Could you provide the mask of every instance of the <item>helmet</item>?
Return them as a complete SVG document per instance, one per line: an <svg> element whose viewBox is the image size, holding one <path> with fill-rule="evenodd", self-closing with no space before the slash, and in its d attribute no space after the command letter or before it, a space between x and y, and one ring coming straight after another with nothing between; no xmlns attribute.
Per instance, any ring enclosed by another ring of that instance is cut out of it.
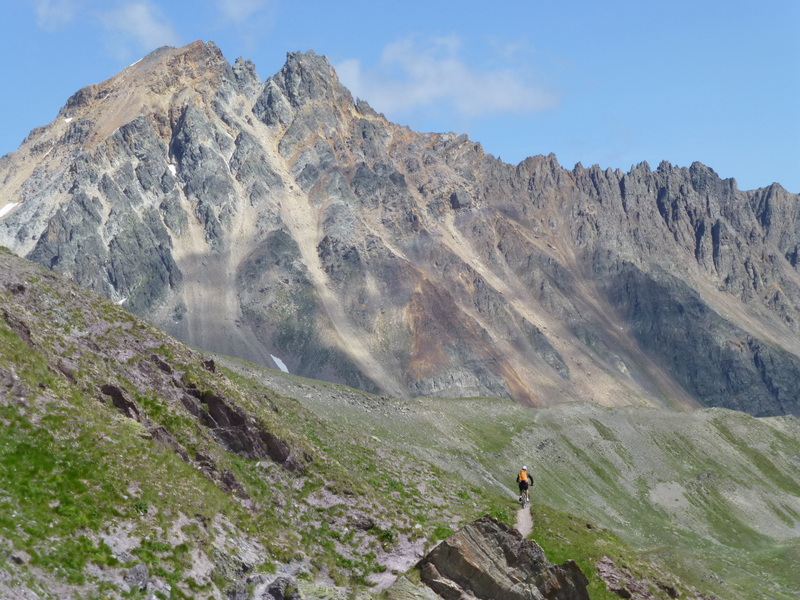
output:
<svg viewBox="0 0 800 600"><path fill-rule="evenodd" d="M523 465L522 468L523 470L527 470L527 467Z"/></svg>

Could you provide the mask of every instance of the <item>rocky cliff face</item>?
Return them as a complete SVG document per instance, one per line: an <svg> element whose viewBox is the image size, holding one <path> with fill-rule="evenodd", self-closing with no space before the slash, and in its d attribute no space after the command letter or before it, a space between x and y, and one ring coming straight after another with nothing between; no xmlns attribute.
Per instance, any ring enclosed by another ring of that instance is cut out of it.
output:
<svg viewBox="0 0 800 600"><path fill-rule="evenodd" d="M585 399L607 405L727 406L760 415L800 414L800 303L798 198L777 186L745 193L704 166L638 165L628 173L590 168L563 169L553 156L529 158L514 167L494 158L464 136L418 133L389 122L343 88L326 59L313 53L289 54L283 70L262 83L250 62L238 59L231 67L213 43L196 42L182 49L162 48L107 81L85 88L70 98L55 121L32 132L17 152L0 159L0 243L103 293L192 344L272 366L277 356L292 372L398 395L501 395L535 406Z"/></svg>

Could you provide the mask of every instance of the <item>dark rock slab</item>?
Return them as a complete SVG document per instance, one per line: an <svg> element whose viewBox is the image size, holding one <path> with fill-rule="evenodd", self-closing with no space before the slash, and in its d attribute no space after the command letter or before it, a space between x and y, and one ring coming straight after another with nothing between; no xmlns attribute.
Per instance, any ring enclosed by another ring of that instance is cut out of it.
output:
<svg viewBox="0 0 800 600"><path fill-rule="evenodd" d="M418 564L422 582L439 596L448 600L458 600L464 598L518 600L588 600L587 579L575 562L571 560L559 565L552 564L546 558L542 549L534 542L526 539L507 525L489 516L484 516L463 528L439 544Z"/></svg>

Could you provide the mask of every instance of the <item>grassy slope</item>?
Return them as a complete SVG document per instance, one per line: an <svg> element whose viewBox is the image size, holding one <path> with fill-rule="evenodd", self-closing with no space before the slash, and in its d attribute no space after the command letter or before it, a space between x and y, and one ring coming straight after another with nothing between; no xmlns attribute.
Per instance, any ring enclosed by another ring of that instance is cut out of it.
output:
<svg viewBox="0 0 800 600"><path fill-rule="evenodd" d="M392 558L404 547L406 563L427 544L447 534L455 526L492 508L490 497L443 503L448 487L435 466L384 450L382 443L351 424L324 423L296 401L257 384L203 367L204 358L118 307L0 249L0 557L0 597L28 588L47 598L75 594L84 598L148 597L154 592L162 598L218 597L253 572L272 573L289 565L299 579L368 590L369 579L395 567ZM184 408L180 399L186 390L215 394L244 409L254 423L287 444L303 466L299 471L269 460L257 460L228 451L215 434ZM132 589L122 580L129 567L144 562L155 582L149 591ZM115 385L138 410L139 419L125 417L101 388ZM167 431L185 456L156 439L160 427Z"/></svg>
<svg viewBox="0 0 800 600"><path fill-rule="evenodd" d="M593 562L606 553L637 570L641 577L675 581L678 589L706 591L724 598L795 598L800 590L800 575L795 567L800 551L800 423L795 417L760 419L721 408L685 414L653 409L609 409L581 403L534 411L501 399L416 399L405 403L376 397L362 402L342 391L334 401L328 385L300 380L274 372L264 376L271 385L293 395L323 418L335 423L358 423L360 429L380 438L388 447L431 461L447 473L459 474L468 480L469 496L476 489L505 496L506 510L513 510L514 477L519 465L526 462L535 475L534 538L556 559L577 558L591 573ZM594 580L592 598L604 597L604 586Z"/></svg>
<svg viewBox="0 0 800 600"><path fill-rule="evenodd" d="M612 597L593 573L594 561L606 553L644 578L667 580L689 595L692 587L723 598L795 598L800 587L796 570L800 529L800 423L794 418L760 420L722 409L685 414L645 409L611 410L580 404L533 411L499 399L422 399L399 401L263 370L239 361L224 361L236 371L212 372L202 367L202 357L103 299L92 296L42 270L0 251L0 556L18 558L0 565L0 595L22 584L46 598L73 592L84 598L144 597L143 590L128 591L122 579L127 567L143 561L161 586L156 592L162 598L217 597L247 572L271 573L291 562L303 581L360 587L405 551L405 566L418 550L486 511L513 523L514 473L523 461L535 474L534 536L554 560L576 558L592 578L592 598ZM291 471L271 461L250 459L231 453L178 402L177 390L188 382L234 402L303 458L305 472ZM98 389L109 382L121 387L145 416L141 422L123 416ZM190 458L188 462L152 438L155 425L167 428ZM218 474L230 473L247 497L226 491ZM211 457L217 476L204 476L194 457ZM171 374L153 367L153 354L171 366Z"/></svg>

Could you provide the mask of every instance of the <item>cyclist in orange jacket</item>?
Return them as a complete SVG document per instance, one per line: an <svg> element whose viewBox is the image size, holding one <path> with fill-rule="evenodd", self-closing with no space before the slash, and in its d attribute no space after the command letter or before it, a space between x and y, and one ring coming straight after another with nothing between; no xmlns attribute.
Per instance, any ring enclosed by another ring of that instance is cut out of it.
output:
<svg viewBox="0 0 800 600"><path fill-rule="evenodd" d="M522 466L516 480L518 484L521 497L524 493L526 500L526 502L530 503L529 491L530 487L533 483L533 479L528 473L526 466Z"/></svg>

